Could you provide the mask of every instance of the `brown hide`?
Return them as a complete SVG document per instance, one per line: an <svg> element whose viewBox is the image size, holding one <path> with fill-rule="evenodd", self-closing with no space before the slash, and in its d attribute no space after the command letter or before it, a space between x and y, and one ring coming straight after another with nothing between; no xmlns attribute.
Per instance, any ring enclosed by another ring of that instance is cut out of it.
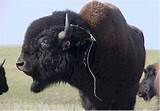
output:
<svg viewBox="0 0 160 111"><path fill-rule="evenodd" d="M81 9L80 14L82 18L83 19L90 25L94 33L94 38L95 36L97 46L96 47L96 51L95 56L97 57L98 61L97 61L99 65L95 67L100 70L100 76L104 78L106 82L103 87L105 87L102 89L106 89L105 96L104 98L108 101L103 104L107 105L109 100L116 101L112 105L113 110L114 109L129 109L126 105L130 105L134 106L139 83L139 80L142 74L144 66L145 56L144 40L142 31L137 28L133 26L128 25L125 19L119 9L115 6L108 3L103 3L96 1L92 1L87 4ZM117 91L116 93L115 95L115 91Z"/></svg>

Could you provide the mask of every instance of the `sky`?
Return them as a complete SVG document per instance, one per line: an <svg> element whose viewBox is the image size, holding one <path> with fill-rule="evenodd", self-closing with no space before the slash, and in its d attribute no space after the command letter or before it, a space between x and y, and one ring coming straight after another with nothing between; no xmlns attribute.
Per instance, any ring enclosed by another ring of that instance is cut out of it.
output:
<svg viewBox="0 0 160 111"><path fill-rule="evenodd" d="M0 45L22 45L24 38L25 32L30 23L36 19L37 19L44 16L49 15L53 12L56 11L69 9L78 13L83 5L85 5L88 1L92 1L90 0L0 0ZM130 24L135 26L142 30L144 35L145 41L145 45L146 49L160 49L160 44L159 46L160 40L160 1L158 0L102 0L100 1L107 2L108 2L115 5L120 9L126 20L128 24Z"/></svg>

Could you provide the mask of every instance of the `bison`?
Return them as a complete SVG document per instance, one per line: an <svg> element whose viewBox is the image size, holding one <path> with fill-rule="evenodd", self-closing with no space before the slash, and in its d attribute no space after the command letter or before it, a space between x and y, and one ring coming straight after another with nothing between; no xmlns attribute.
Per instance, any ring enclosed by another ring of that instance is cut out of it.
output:
<svg viewBox="0 0 160 111"><path fill-rule="evenodd" d="M8 87L5 75L5 70L3 66L5 62L5 59L0 65L0 95L8 91Z"/></svg>
<svg viewBox="0 0 160 111"><path fill-rule="evenodd" d="M138 92L138 96L140 97L144 97L142 98L146 101L148 101L152 99L152 97L156 96L160 96L160 63L156 63L149 65L145 68L147 69L144 69L144 74L145 74L143 79L140 85L139 91Z"/></svg>
<svg viewBox="0 0 160 111"><path fill-rule="evenodd" d="M79 90L82 102L82 106L87 110L92 109L132 109L134 108L137 90L138 90L139 80L143 71L145 56L145 51L144 46L143 35L141 31L137 28L133 26L128 25L125 20L119 9L114 6L110 4L105 3L105 4L95 1L93 1L84 6L79 14L68 10L64 11L56 11L51 14L53 15L46 16L36 20L31 23L26 32L21 52L16 64L18 69L22 71L33 78L33 82L31 86L31 91L36 93L40 92L48 86L55 83L59 82L63 82L68 83Z"/></svg>

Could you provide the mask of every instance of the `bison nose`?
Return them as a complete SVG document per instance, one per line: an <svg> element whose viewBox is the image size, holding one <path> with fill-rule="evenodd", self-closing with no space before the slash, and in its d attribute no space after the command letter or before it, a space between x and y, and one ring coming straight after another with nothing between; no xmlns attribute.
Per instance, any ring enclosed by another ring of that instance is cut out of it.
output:
<svg viewBox="0 0 160 111"><path fill-rule="evenodd" d="M22 62L18 62L16 63L17 67L20 67L24 65L24 64L23 60Z"/></svg>
<svg viewBox="0 0 160 111"><path fill-rule="evenodd" d="M16 64L17 68L22 71L25 65L25 61L21 60L18 60Z"/></svg>

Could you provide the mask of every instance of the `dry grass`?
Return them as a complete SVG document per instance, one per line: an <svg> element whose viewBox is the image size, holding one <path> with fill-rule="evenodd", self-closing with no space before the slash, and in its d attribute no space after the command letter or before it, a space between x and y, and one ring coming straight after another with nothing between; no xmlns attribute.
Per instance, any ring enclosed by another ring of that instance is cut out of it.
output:
<svg viewBox="0 0 160 111"><path fill-rule="evenodd" d="M21 72L17 70L16 66L15 68L15 63L20 52L20 48L18 47L11 47L7 46L9 47L0 47L0 61L2 61L6 57L7 61L5 65L7 75L8 83L10 88L8 92L7 93L0 96L0 111L28 111L40 111L61 110L82 110L78 93L78 91L74 88L67 84L62 84L58 85L50 86L52 88L47 88L46 90L42 92L37 94L33 94L30 90L30 86L32 82L32 79ZM144 102L141 98L137 97L137 100L135 108L143 110L148 109L152 110L156 108L156 98L154 98L149 102ZM159 59L160 53L159 51L147 51L147 59L146 64L151 64L155 62Z"/></svg>

